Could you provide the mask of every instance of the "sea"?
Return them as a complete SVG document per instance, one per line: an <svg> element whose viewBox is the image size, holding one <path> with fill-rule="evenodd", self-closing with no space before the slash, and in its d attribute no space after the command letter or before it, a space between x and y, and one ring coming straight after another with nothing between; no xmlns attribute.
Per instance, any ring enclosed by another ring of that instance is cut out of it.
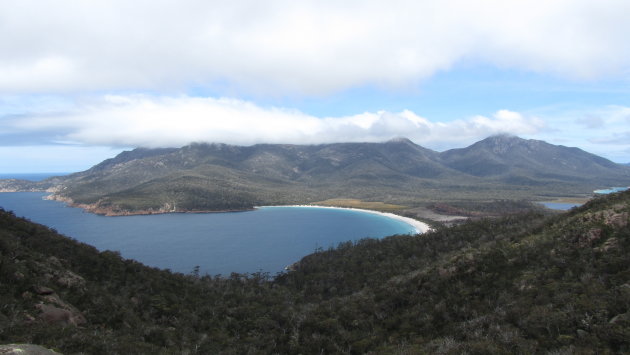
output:
<svg viewBox="0 0 630 355"><path fill-rule="evenodd" d="M137 260L147 265L186 274L191 273L197 266L202 275L229 275L234 272L240 273L268 272L273 276L310 253L336 246L341 242L354 241L364 238L378 238L398 234L415 234L415 228L405 222L380 215L353 210L322 208L280 207L264 207L251 211L223 213L175 213L152 215L105 217L85 212L81 209L70 207L61 202L44 199L46 192L17 192L13 193L0 193L0 207L13 211L16 215L50 227L65 235L103 250L118 251L123 257Z"/></svg>
<svg viewBox="0 0 630 355"><path fill-rule="evenodd" d="M0 173L0 179L18 179L34 181L41 181L49 177L56 176L61 176L69 174L65 172L58 173L12 173L8 174L4 173Z"/></svg>

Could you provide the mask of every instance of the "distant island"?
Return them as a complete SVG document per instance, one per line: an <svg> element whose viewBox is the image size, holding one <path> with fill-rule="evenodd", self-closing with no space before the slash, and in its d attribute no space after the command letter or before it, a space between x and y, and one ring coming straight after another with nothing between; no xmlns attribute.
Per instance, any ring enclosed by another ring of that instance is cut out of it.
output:
<svg viewBox="0 0 630 355"><path fill-rule="evenodd" d="M438 152L419 146L406 139L397 139L382 143L345 143L314 145L294 145L262 144L247 147L222 144L191 144L181 148L139 149L124 152L85 171L35 182L20 180L0 180L0 191L50 191L50 198L103 215L118 215L189 212L243 211L262 205L312 204L372 209L415 217L427 216L432 213L470 215L493 214L492 209L519 209L519 201L549 200L554 197L590 197L593 190L606 186L626 186L630 184L630 168L581 150L507 135L490 137L464 148ZM517 204L507 208L507 200ZM351 206L345 205L343 201L354 201ZM489 205L501 200L499 207Z"/></svg>

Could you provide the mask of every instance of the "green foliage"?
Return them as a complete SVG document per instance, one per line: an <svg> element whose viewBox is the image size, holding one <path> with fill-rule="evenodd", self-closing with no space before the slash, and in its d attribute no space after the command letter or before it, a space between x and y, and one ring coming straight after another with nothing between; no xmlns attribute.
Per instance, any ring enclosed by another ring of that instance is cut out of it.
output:
<svg viewBox="0 0 630 355"><path fill-rule="evenodd" d="M273 277L265 273L220 276L175 274L123 259L115 252L103 252L59 235L55 231L1 211L0 221L0 342L33 342L67 353L114 354L309 353L528 353L629 353L630 345L630 192L599 198L565 214L549 216L535 211L491 219L482 219L418 236L394 236L379 240L369 239L347 243L309 255L294 265L293 270ZM48 324L39 319L35 304L48 301L36 291L42 287L53 290L60 299L78 309L88 322L75 326ZM73 284L61 280L71 272L85 281Z"/></svg>

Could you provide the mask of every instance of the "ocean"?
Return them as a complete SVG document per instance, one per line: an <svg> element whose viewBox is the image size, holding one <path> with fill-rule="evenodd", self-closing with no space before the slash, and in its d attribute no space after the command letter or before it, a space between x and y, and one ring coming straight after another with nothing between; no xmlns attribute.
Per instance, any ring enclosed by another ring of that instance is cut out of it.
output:
<svg viewBox="0 0 630 355"><path fill-rule="evenodd" d="M0 173L0 179L18 179L34 181L41 181L49 177L56 176L62 176L70 173L59 172L61 173L16 173L10 174Z"/></svg>

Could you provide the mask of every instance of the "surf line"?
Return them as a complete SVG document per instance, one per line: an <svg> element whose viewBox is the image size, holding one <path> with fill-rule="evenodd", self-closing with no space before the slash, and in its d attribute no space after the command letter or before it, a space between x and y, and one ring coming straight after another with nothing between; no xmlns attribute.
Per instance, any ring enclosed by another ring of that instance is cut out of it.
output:
<svg viewBox="0 0 630 355"><path fill-rule="evenodd" d="M340 207L327 206L315 205L278 205L276 206L257 206L254 208L269 208L280 207L303 208L323 208L327 209L348 210L369 213L378 215L397 220L401 221L411 226L415 229L415 233L418 234L425 233L431 230L430 226L425 223L409 217L406 217L394 214L395 213L382 212L371 210L354 208Z"/></svg>

